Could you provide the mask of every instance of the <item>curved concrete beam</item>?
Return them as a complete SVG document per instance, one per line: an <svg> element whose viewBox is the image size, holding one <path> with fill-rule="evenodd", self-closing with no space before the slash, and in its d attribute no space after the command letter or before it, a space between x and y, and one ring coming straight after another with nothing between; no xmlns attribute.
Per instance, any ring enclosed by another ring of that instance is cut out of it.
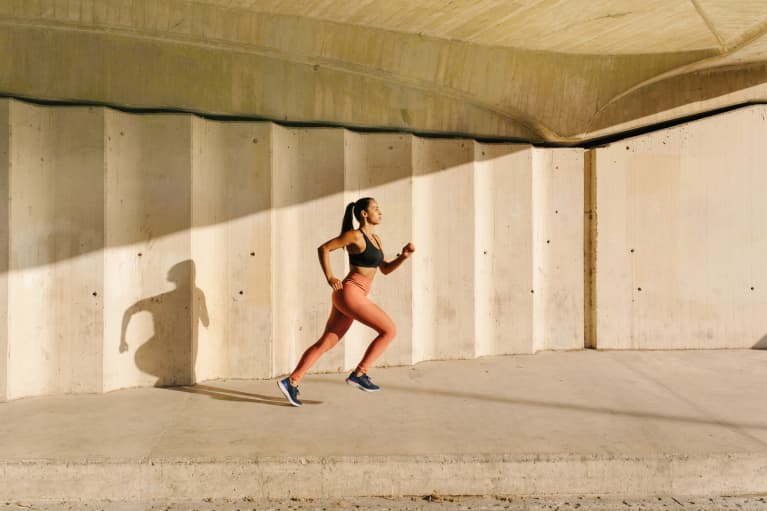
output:
<svg viewBox="0 0 767 511"><path fill-rule="evenodd" d="M631 111L641 110L647 115L664 117L665 108L652 110L653 95L642 93L656 82L695 70L714 67L760 43L764 22L731 39L725 54L718 43L697 50L647 54L592 55L484 45L411 33L256 10L252 8L183 0L86 1L73 0L64 5L48 0L33 3L14 0L0 4L0 52L11 57L0 63L0 93L26 98L106 104L132 108L167 109L219 115L251 117L282 121L527 140L534 142L577 143L593 137L617 132L621 126L643 124ZM708 89L697 94L670 94L678 100L670 109L687 116L701 111L700 102L711 95ZM713 90L731 92L729 75L717 72ZM751 72L749 82L764 83L766 79ZM751 59L763 60L763 53L757 52ZM697 1L699 12L708 7Z"/></svg>

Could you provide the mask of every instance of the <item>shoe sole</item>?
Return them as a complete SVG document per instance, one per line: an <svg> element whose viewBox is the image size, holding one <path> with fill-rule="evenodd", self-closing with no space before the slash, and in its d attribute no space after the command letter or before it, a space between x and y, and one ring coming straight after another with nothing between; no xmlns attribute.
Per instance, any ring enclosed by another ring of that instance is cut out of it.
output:
<svg viewBox="0 0 767 511"><path fill-rule="evenodd" d="M299 407L303 405L294 401L291 398L287 388L284 386L282 381L278 381L277 383L278 387L282 393L293 407Z"/></svg>
<svg viewBox="0 0 767 511"><path fill-rule="evenodd" d="M349 379L346 379L346 383L363 391L368 392L376 392L380 391L380 387L379 389L368 389L354 382Z"/></svg>

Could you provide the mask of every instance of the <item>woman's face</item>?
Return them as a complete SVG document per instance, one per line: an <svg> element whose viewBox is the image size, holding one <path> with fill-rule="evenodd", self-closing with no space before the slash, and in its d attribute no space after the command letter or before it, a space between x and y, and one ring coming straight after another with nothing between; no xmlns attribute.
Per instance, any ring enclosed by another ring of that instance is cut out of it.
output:
<svg viewBox="0 0 767 511"><path fill-rule="evenodd" d="M367 210L365 211L367 214L367 222L373 225L377 225L381 223L383 215L379 205L376 201L373 200L369 202Z"/></svg>

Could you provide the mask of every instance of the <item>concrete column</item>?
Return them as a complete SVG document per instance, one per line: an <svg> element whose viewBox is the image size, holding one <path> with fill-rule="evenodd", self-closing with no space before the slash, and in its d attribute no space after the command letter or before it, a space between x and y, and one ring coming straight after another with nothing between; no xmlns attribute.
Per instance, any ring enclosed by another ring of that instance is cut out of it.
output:
<svg viewBox="0 0 767 511"><path fill-rule="evenodd" d="M474 143L475 171L475 247L476 261L474 281L475 285L475 334L477 355L487 355L532 352L533 298L532 268L533 264L533 209L532 182L533 178L532 147L527 145L493 144Z"/></svg>
<svg viewBox="0 0 767 511"><path fill-rule="evenodd" d="M317 247L340 232L344 208L344 131L340 129L291 129L274 126L272 133L272 165L274 169L272 180L273 225L272 236L273 263L274 345L273 374L286 374L292 370L303 352L320 337L331 309L331 289L327 284L318 262ZM314 367L313 371L339 371L345 368L344 349L335 349L324 355ZM344 251L338 250L331 254L331 263L335 277L343 278L348 268Z"/></svg>
<svg viewBox="0 0 767 511"><path fill-rule="evenodd" d="M8 303L9 299L8 292L9 256L9 208L10 198L9 189L10 157L9 149L10 137L10 99L0 99L0 401L7 400L7 371L8 349Z"/></svg>
<svg viewBox="0 0 767 511"><path fill-rule="evenodd" d="M271 125L267 123L239 122L233 123L217 122L192 118L192 257L197 269L196 289L193 296L193 309L199 313L200 321L192 320L192 340L197 339L196 375L198 380L221 378L269 378L272 373L272 338L271 205Z"/></svg>
<svg viewBox="0 0 767 511"><path fill-rule="evenodd" d="M583 193L584 163L583 149L533 149L533 254L534 330L533 351L560 349L582 349L584 345L584 300L583 217L584 197Z"/></svg>
<svg viewBox="0 0 767 511"><path fill-rule="evenodd" d="M196 283L196 265L191 256L191 117L187 115L136 115L106 111L106 167L105 214L107 250L105 259L104 388L108 390L127 386L188 384L194 382L197 340L192 337L204 319L204 312L198 308L201 302L192 298L200 291Z"/></svg>
<svg viewBox="0 0 767 511"><path fill-rule="evenodd" d="M622 141L596 150L596 184L598 219L596 273L597 347L609 349L745 348L767 346L767 267L763 264L767 256L767 207L763 197L767 182L763 163L767 157L767 147L763 142L767 124L767 107L759 105Z"/></svg>
<svg viewBox="0 0 767 511"><path fill-rule="evenodd" d="M100 249L104 246L103 131L103 110L94 108L48 108L11 101L10 239L8 294L13 297L8 306L9 339L8 398L63 392L92 392L101 390L101 345L103 334L103 254Z"/></svg>
<svg viewBox="0 0 767 511"><path fill-rule="evenodd" d="M363 197L373 197L378 201L383 213L383 223L376 229L383 242L384 253L387 260L394 260L405 244L412 240L413 210L412 161L412 136L400 134L361 134L345 131L345 204ZM390 275L379 273L369 296L392 318L397 326L397 337L375 365L407 365L413 362L413 314L412 283L413 275L412 257ZM376 332L365 326L355 322L345 340L346 368L350 369L356 367ZM420 250L416 240L416 249Z"/></svg>
<svg viewBox="0 0 767 511"><path fill-rule="evenodd" d="M466 140L413 138L413 236L419 247L413 259L413 314L414 360L475 357L474 333L474 190L473 143Z"/></svg>

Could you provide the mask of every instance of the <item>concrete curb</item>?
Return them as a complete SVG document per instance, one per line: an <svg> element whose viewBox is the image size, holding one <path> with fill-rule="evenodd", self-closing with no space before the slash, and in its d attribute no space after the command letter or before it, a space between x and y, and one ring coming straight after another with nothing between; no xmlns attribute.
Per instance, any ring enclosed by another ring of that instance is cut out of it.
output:
<svg viewBox="0 0 767 511"><path fill-rule="evenodd" d="M592 495L636 497L671 495L717 496L767 493L767 456L741 453L695 457L676 455L649 457L612 457L581 455L513 455L330 457L269 457L249 459L156 459L112 460L84 459L69 461L28 460L16 462L0 462L0 497L7 500L142 501L166 499L269 498L333 498L363 496L444 495L587 496Z"/></svg>

